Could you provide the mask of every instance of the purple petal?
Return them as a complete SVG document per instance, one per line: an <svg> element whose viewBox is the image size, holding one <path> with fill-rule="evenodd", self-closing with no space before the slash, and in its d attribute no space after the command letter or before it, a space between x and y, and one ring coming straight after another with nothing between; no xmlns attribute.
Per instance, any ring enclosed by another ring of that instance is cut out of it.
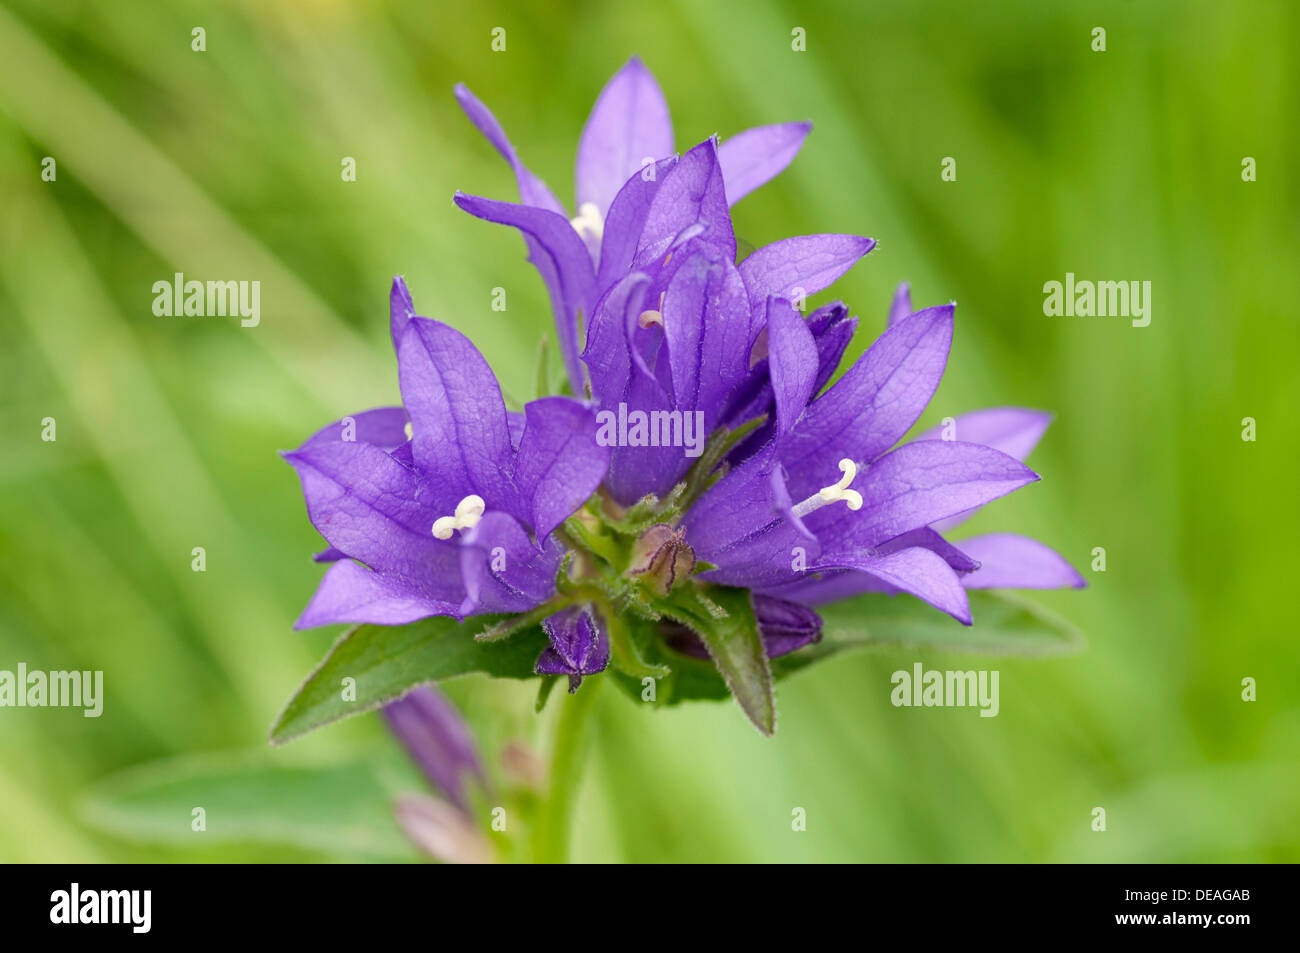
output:
<svg viewBox="0 0 1300 953"><path fill-rule="evenodd" d="M967 596L958 576L944 559L929 549L914 547L887 555L871 556L856 554L838 554L824 557L817 569L852 569L869 575L898 591L909 593L923 600L967 625L972 624Z"/></svg>
<svg viewBox="0 0 1300 953"><path fill-rule="evenodd" d="M752 593L752 602L760 634L769 658L776 658L820 640L822 635L822 620L816 612L806 606L787 600L759 593Z"/></svg>
<svg viewBox="0 0 1300 953"><path fill-rule="evenodd" d="M748 356L753 328L743 284L734 266L724 259L711 259L703 253L688 254L672 277L663 300L664 330L671 371L675 406L683 411L702 410L705 414L705 431L710 431L717 420L723 400L748 372Z"/></svg>
<svg viewBox="0 0 1300 953"><path fill-rule="evenodd" d="M592 203L604 215L618 191L630 177L641 169L645 160L657 161L674 153L674 138L668 105L654 77L639 59L634 57L614 75L599 95L585 125L579 142L576 163L576 195L578 204Z"/></svg>
<svg viewBox="0 0 1300 953"><path fill-rule="evenodd" d="M437 790L445 795L463 811L468 811L467 782L477 779L481 784L484 778L475 743L466 724L454 706L436 688L423 684L383 708L383 714L391 730Z"/></svg>
<svg viewBox="0 0 1300 953"><path fill-rule="evenodd" d="M857 326L857 319L848 315L847 309L842 302L834 302L818 309L808 318L807 325L815 340L818 356L818 368L812 391L817 394L835 372ZM722 425L733 427L753 418L770 412L773 406L769 357L763 357L754 366L728 399L728 406L723 415ZM734 459L744 459L770 438L775 428L768 424L744 443Z"/></svg>
<svg viewBox="0 0 1300 953"><path fill-rule="evenodd" d="M330 563L347 558L346 554L335 547L331 546L313 555L313 561L320 563Z"/></svg>
<svg viewBox="0 0 1300 953"><path fill-rule="evenodd" d="M953 307L947 306L923 310L885 331L846 373L806 410L801 421L786 437L780 453L791 473L791 490L798 500L833 481L839 460L846 457L865 463L877 457L904 435L927 405L939 382L947 362L953 327Z"/></svg>
<svg viewBox="0 0 1300 953"><path fill-rule="evenodd" d="M752 309L760 309L770 294L794 300L813 295L831 285L876 245L874 239L842 234L820 234L783 239L758 249L743 260L738 267L747 288Z"/></svg>
<svg viewBox="0 0 1300 953"><path fill-rule="evenodd" d="M811 122L791 122L751 128L724 139L719 148L719 159L723 173L728 204L732 206L745 196L772 179L787 167L797 154L812 126Z"/></svg>
<svg viewBox="0 0 1300 953"><path fill-rule="evenodd" d="M886 323L891 326L912 313L910 290L910 285L905 282L899 285L892 300Z"/></svg>
<svg viewBox="0 0 1300 953"><path fill-rule="evenodd" d="M551 211L564 216L564 208L543 181L528 170L520 160L499 122L486 106L463 84L457 84L454 91L457 100L469 119L492 144L512 168L516 176L521 201L526 205Z"/></svg>
<svg viewBox="0 0 1300 953"><path fill-rule="evenodd" d="M530 259L541 274L551 296L561 350L574 392L582 393L584 381L579 357L581 346L578 337L579 315L589 315L594 294L594 276L590 253L570 222L560 214L548 210L492 200L457 192L453 200L462 210L485 220L518 228L528 240Z"/></svg>
<svg viewBox="0 0 1300 953"><path fill-rule="evenodd" d="M687 152L664 178L652 199L638 247L636 264L644 265L659 259L669 251L682 234L693 226L704 225L698 237L729 262L735 260L736 246L714 139L708 139Z"/></svg>
<svg viewBox="0 0 1300 953"><path fill-rule="evenodd" d="M393 346L395 351L408 322L415 314L413 302L405 281L401 276L396 276L393 280L390 292L390 330Z"/></svg>
<svg viewBox="0 0 1300 953"><path fill-rule="evenodd" d="M766 307L770 373L773 386L779 436L787 433L804 410L812 394L819 367L818 349L811 330L802 318L785 299L770 296Z"/></svg>
<svg viewBox="0 0 1300 953"><path fill-rule="evenodd" d="M626 327L642 310L651 279L643 273L633 272L619 281L602 300L597 307L587 334L586 346L582 357L588 369L594 397L606 406L615 406L624 397L630 380L631 368L631 357L627 339Z"/></svg>
<svg viewBox="0 0 1300 953"><path fill-rule="evenodd" d="M938 532L930 527L923 527L903 534L875 548L878 555L883 555L918 546L932 551L944 559L950 567L960 574L972 572L979 567L979 562L967 553L950 543Z"/></svg>
<svg viewBox="0 0 1300 953"><path fill-rule="evenodd" d="M979 568L963 579L963 585L972 589L1005 588L1040 589L1069 588L1082 588L1086 586L1085 580L1059 553L1037 540L1014 534L989 534L970 538L961 542L961 549L980 563Z"/></svg>
<svg viewBox="0 0 1300 953"><path fill-rule="evenodd" d="M589 607L583 606L562 610L542 622L551 644L539 656L535 669L540 675L568 675L571 693L576 691L583 677L599 673L607 667L610 655L609 639L603 623Z"/></svg>
<svg viewBox="0 0 1300 953"><path fill-rule="evenodd" d="M597 289L607 289L632 268L645 224L660 183L678 163L676 155L658 161L650 174L643 170L631 176L614 198L604 221L601 252L596 284Z"/></svg>
<svg viewBox="0 0 1300 953"><path fill-rule="evenodd" d="M388 625L401 625L431 616L457 615L457 603L436 599L415 583L393 575L382 574L345 559L332 565L323 578L314 596L294 625L294 629L305 629L338 623Z"/></svg>
<svg viewBox="0 0 1300 953"><path fill-rule="evenodd" d="M539 550L516 519L502 511L489 511L462 538L460 548L460 566L467 597L458 609L463 616L500 612L515 613L527 611L553 595L563 548L553 540L546 540Z"/></svg>
<svg viewBox="0 0 1300 953"><path fill-rule="evenodd" d="M1018 461L986 446L958 442L926 441L907 444L877 459L852 484L864 498L863 510L852 514L836 503L814 513L806 520L828 551L844 552L869 550L900 535L1000 497L1038 479L1037 475Z"/></svg>
<svg viewBox="0 0 1300 953"><path fill-rule="evenodd" d="M416 462L454 505L465 496L473 493L483 498L489 509L519 510L517 494L507 475L513 467L513 452L505 407L498 384L488 364L469 339L452 327L419 316L411 320L398 347L399 379L404 401L413 423L412 451ZM436 515L451 515L452 509Z"/></svg>
<svg viewBox="0 0 1300 953"><path fill-rule="evenodd" d="M594 493L607 472L610 453L609 448L598 444L596 438L596 420L594 412L577 401L566 397L554 396L530 402L525 409L527 424L520 444L516 480L525 505L531 513L531 523L539 540L543 540Z"/></svg>
<svg viewBox="0 0 1300 953"><path fill-rule="evenodd" d="M696 458L687 455L688 447L633 446L630 442L620 441L612 449L606 487L615 501L628 506L650 493L663 496L683 477ZM657 380L638 372L632 375L623 401L630 421L632 413L657 414L670 414L674 409L672 402ZM605 403L601 409L617 415L624 413L623 408ZM694 433L696 421L692 413L691 426L695 443L700 444L699 434ZM633 428L627 427L627 437L634 437ZM684 438L686 418L683 413L682 420ZM649 426L642 428L648 438Z"/></svg>
<svg viewBox="0 0 1300 953"><path fill-rule="evenodd" d="M980 410L957 416L948 430L953 440L986 445L1023 461L1036 446L1050 424L1053 415L1048 412L1015 407L1000 407ZM937 426L917 436L916 440L944 439L944 427Z"/></svg>
<svg viewBox="0 0 1300 953"><path fill-rule="evenodd" d="M434 597L451 601L463 598L455 545L432 537L431 524L440 516L450 514L461 497L443 487L425 481L419 474L395 461L384 451L370 444L337 442L304 447L284 456L299 474L311 522L331 545L376 570L421 582Z"/></svg>
<svg viewBox="0 0 1300 953"><path fill-rule="evenodd" d="M1001 407L972 412L956 417L948 428L939 426L926 431L914 439L919 440L943 439L950 434L950 439L987 445L1023 462L1038 443L1051 421L1052 415L1046 412L1012 407ZM934 527L938 531L947 532L964 522L973 514L974 510L952 516Z"/></svg>
<svg viewBox="0 0 1300 953"><path fill-rule="evenodd" d="M385 450L391 450L406 442L405 426L409 418L403 407L383 407L357 413L330 424L315 433L303 444L303 448L330 443L347 442L359 442L373 445Z"/></svg>

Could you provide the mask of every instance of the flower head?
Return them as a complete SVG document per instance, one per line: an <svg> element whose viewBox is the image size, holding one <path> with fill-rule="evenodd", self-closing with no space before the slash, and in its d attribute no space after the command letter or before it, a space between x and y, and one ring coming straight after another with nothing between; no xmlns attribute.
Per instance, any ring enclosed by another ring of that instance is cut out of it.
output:
<svg viewBox="0 0 1300 953"><path fill-rule="evenodd" d="M299 473L312 520L331 546L317 558L334 562L298 625L345 621L397 625L432 615L493 616L492 639L539 627L547 642L533 668L538 675L568 675L571 690L611 665L626 676L660 678L692 657L708 657L761 731L774 729L769 661L796 653L823 636L815 606L864 592L907 593L970 625L969 589L1082 585L1080 577L1055 551L1023 537L1000 533L953 544L941 535L972 511L1039 478L1021 462L1048 424L1044 414L1007 407L957 418L955 432L927 433L904 443L935 391L948 361L956 310L952 304L913 310L906 285L894 297L885 332L828 388L858 324L839 301L803 316L803 299L828 287L875 246L871 239L837 233L786 238L754 251L739 262L729 207L789 164L809 131L805 122L766 126L676 153L668 110L654 77L634 58L601 92L577 147L576 205L569 211L522 161L494 116L462 85L455 93L467 114L514 170L519 203L455 194L456 203L474 216L519 229L551 297L571 395L547 396L509 413L487 362L460 332L416 313L403 280L395 279L389 301L403 406L370 411L326 428L286 457ZM687 454L675 435L697 419L707 440ZM597 418L617 413L620 423L612 442Z"/></svg>

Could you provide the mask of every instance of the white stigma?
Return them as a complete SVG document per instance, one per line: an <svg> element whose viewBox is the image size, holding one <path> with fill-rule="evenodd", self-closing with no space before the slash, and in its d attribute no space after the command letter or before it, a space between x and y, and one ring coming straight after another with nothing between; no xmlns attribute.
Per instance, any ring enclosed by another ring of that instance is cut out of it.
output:
<svg viewBox="0 0 1300 953"><path fill-rule="evenodd" d="M638 317L638 324L640 328L647 329L655 325L663 327L664 321L662 311L663 303L666 292L660 294L657 308L643 311Z"/></svg>
<svg viewBox="0 0 1300 953"><path fill-rule="evenodd" d="M821 489L815 494L796 505L793 510L794 514L801 518L831 503L843 501L850 510L857 511L863 506L862 494L848 487L857 475L857 464L849 458L839 460L839 467L843 475L836 483Z"/></svg>
<svg viewBox="0 0 1300 953"><path fill-rule="evenodd" d="M599 209L594 203L584 202L578 208L578 215L571 220L571 225L585 241L588 237L599 242L603 237L603 231L604 223Z"/></svg>
<svg viewBox="0 0 1300 953"><path fill-rule="evenodd" d="M404 432L407 439L409 440L413 439L413 425L409 421L404 424Z"/></svg>
<svg viewBox="0 0 1300 953"><path fill-rule="evenodd" d="M450 539L456 530L464 531L472 528L478 524L485 510L485 501L477 495L471 494L465 497L457 504L453 516L439 517L432 526L433 537L443 540Z"/></svg>

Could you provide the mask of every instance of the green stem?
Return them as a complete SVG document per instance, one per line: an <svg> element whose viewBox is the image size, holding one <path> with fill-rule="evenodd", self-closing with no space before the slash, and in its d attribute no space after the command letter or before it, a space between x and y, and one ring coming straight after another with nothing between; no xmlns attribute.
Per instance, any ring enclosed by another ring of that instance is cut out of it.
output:
<svg viewBox="0 0 1300 953"><path fill-rule="evenodd" d="M605 678L588 677L575 694L567 696L559 713L551 759L547 794L540 811L534 835L534 858L538 863L563 863L567 861L570 829L575 799L579 789L590 737L589 718L598 691Z"/></svg>

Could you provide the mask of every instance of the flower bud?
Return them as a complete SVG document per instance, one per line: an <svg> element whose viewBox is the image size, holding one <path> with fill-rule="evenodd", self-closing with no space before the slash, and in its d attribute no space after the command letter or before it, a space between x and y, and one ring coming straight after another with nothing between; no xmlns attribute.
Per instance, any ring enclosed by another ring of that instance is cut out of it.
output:
<svg viewBox="0 0 1300 953"><path fill-rule="evenodd" d="M752 601L760 634L769 658L775 658L792 652L806 645L819 641L822 636L822 619L814 610L797 603L759 593L752 593Z"/></svg>
<svg viewBox="0 0 1300 953"><path fill-rule="evenodd" d="M689 578L694 568L695 558L693 549L686 543L684 530L675 529L667 524L656 524L645 531L634 544L628 574L639 577L652 591L661 596L666 596L672 588Z"/></svg>

